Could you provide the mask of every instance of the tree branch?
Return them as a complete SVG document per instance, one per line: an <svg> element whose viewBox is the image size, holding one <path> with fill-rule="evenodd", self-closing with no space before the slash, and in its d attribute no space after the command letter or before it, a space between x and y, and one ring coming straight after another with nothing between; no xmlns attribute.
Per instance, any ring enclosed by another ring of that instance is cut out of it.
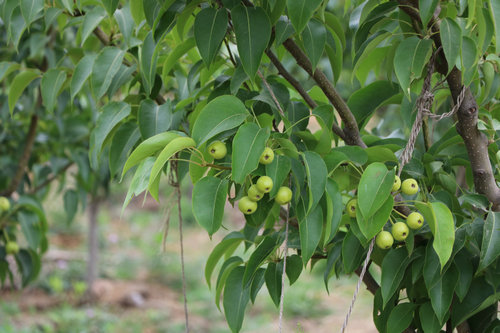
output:
<svg viewBox="0 0 500 333"><path fill-rule="evenodd" d="M376 292L380 287L377 282L373 277L369 271L367 270L363 278L363 281L366 286L368 291L370 291L374 296ZM361 273L362 268L360 267L354 271L359 276Z"/></svg>
<svg viewBox="0 0 500 333"><path fill-rule="evenodd" d="M494 176L488 152L488 147L489 143L486 135L479 130L477 126L478 120L478 105L471 91L468 87L465 92L465 96L457 113L458 122L456 126L458 132L462 138L466 147L468 154L473 175L475 190L479 193L485 195L492 204L494 210L500 211L500 189L497 185ZM463 73L454 66L446 79L453 99L455 103L463 87L461 78ZM418 15L417 5L412 0L399 0L400 8L411 16ZM440 29L439 23L434 17L429 24L432 28L432 38L435 43L437 48L441 46ZM441 62L437 69L441 74L446 75L448 72L448 65L443 51L441 49L439 56ZM437 7L436 11L441 10Z"/></svg>
<svg viewBox="0 0 500 333"><path fill-rule="evenodd" d="M360 136L359 130L356 119L345 102L335 89L324 73L318 69L313 72L312 66L307 56L292 39L287 39L283 44L288 51L295 59L298 65L302 67L315 81L324 93L330 102L336 109L344 123L345 142L349 145L357 145L364 148L366 147Z"/></svg>
<svg viewBox="0 0 500 333"><path fill-rule="evenodd" d="M305 90L302 86L286 69L273 52L269 49L267 49L266 54L277 69L279 74L288 81L303 98L309 106L311 108L316 108L317 104ZM346 141L345 133L337 124L333 123L332 128L335 134L341 138L342 140Z"/></svg>
<svg viewBox="0 0 500 333"><path fill-rule="evenodd" d="M65 166L56 173L50 176L43 182L34 188L30 191L30 194L35 194L42 189L58 178L60 174L64 173L70 167L75 163L73 162L68 162Z"/></svg>
<svg viewBox="0 0 500 333"><path fill-rule="evenodd" d="M16 190L20 183L23 177L30 158L35 139L38 122L38 117L35 113L31 117L29 129L26 138L26 143L23 152L19 161L18 167L16 173L13 178L9 186L1 195L8 196L12 194Z"/></svg>

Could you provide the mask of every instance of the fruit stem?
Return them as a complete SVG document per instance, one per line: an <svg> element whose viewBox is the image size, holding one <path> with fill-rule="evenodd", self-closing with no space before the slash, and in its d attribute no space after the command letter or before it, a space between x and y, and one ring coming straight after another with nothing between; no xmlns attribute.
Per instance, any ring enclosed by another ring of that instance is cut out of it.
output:
<svg viewBox="0 0 500 333"><path fill-rule="evenodd" d="M391 225L395 225L394 224L393 220L391 216L389 216L389 223L390 221Z"/></svg>
<svg viewBox="0 0 500 333"><path fill-rule="evenodd" d="M406 219L407 219L407 216L397 210L393 208L393 211L400 215L402 217Z"/></svg>

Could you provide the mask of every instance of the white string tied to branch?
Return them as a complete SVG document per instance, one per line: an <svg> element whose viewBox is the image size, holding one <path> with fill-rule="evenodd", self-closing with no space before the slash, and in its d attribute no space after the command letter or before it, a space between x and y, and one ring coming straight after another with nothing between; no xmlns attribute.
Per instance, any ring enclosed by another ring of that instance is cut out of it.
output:
<svg viewBox="0 0 500 333"><path fill-rule="evenodd" d="M424 116L427 116L438 121L444 118L454 115L459 109L463 101L467 87L463 86L455 104L451 111L439 115L431 112L434 99L434 95L431 89L431 79L434 69L435 59L441 47L435 51L430 60L421 93L416 102L416 107L417 111L416 118L413 124L409 139L400 157L400 163L398 171L398 176L400 176L403 168L411 159L419 133L422 127ZM341 333L344 333L351 315L353 307L357 298L363 279L370 261L370 257L374 247L375 237L370 241L370 245L360 273L357 285L351 301L351 304L346 315L343 325L341 329Z"/></svg>

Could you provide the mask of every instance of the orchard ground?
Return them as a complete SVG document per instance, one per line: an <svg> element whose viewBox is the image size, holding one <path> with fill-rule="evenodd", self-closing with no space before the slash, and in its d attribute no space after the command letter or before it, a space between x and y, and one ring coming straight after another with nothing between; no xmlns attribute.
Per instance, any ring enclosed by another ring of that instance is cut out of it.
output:
<svg viewBox="0 0 500 333"><path fill-rule="evenodd" d="M43 259L42 272L36 283L21 291L3 289L0 293L0 332L184 332L184 319L182 295L178 235L176 213L172 214L164 251L162 249L168 193L164 193L161 205L149 198L142 207L143 197L135 198L121 217L121 209L126 189L125 185L112 186L111 194L101 207L99 215L100 239L100 278L93 288L99 297L95 305L81 302L85 285L87 216L80 213L71 225L66 224L60 199L54 196L54 200L47 200L45 208L50 218L50 247ZM297 281L293 288L286 288L284 311L286 332L329 332L340 329L357 281L357 275L339 280L330 279L330 295L326 294L323 279L324 262L320 262L312 270L302 271L302 278ZM189 316L192 332L230 332L224 317L214 303L214 290L207 287L204 276L204 265L212 249L224 235L224 231L217 233L211 241L205 231L197 225L191 213L189 184L185 184L185 194L182 204L185 221L185 253ZM278 310L267 295L267 290L263 287L255 304L248 307L242 332L276 332L278 325ZM372 319L372 296L362 287L349 324L348 332L376 332ZM242 226L244 219L238 209L227 205L224 225Z"/></svg>

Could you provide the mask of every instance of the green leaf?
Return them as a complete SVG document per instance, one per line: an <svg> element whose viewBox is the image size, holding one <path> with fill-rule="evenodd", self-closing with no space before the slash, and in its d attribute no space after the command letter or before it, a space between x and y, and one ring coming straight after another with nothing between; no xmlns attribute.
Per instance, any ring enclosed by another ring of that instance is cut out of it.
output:
<svg viewBox="0 0 500 333"><path fill-rule="evenodd" d="M21 12L20 6L16 6L12 12L8 28L9 37L8 40L10 39L14 45L15 50L18 51L18 46L21 38L23 34L27 27L27 26Z"/></svg>
<svg viewBox="0 0 500 333"><path fill-rule="evenodd" d="M391 250L386 254L382 262L381 289L382 296L383 300L383 307L385 307L387 303L398 289L401 282L403 278L405 270L410 262L407 252L406 248L400 246L399 248Z"/></svg>
<svg viewBox="0 0 500 333"><path fill-rule="evenodd" d="M250 297L249 286L245 288L242 282L244 271L244 267L237 267L232 270L226 281L224 290L223 303L226 320L232 332L236 333L240 331L243 322L245 310Z"/></svg>
<svg viewBox="0 0 500 333"><path fill-rule="evenodd" d="M226 253L226 256L230 256L237 246L245 239L244 235L239 232L231 232L218 244L214 248L208 257L207 262L205 268L205 279L210 289L211 285L211 277L214 270L216 266L224 254Z"/></svg>
<svg viewBox="0 0 500 333"><path fill-rule="evenodd" d="M158 54L156 50L157 46L153 38L152 32L149 32L144 41L139 54L139 58L141 74L145 91L148 97L150 95L153 88L154 83L155 79L157 62Z"/></svg>
<svg viewBox="0 0 500 333"><path fill-rule="evenodd" d="M265 274L265 283L271 298L277 308L280 303L280 298L281 294L282 286L283 263L279 262L278 264L272 262L268 264Z"/></svg>
<svg viewBox="0 0 500 333"><path fill-rule="evenodd" d="M82 88L87 79L90 77L95 60L98 56L95 54L88 54L81 59L76 66L70 82L71 99L73 100L74 98Z"/></svg>
<svg viewBox="0 0 500 333"><path fill-rule="evenodd" d="M264 10L260 7L249 8L241 5L232 9L231 12L237 43L238 50L241 62L245 71L252 80L257 72L264 52L271 36L271 24Z"/></svg>
<svg viewBox="0 0 500 333"><path fill-rule="evenodd" d="M59 93L63 85L66 80L66 72L62 70L54 69L49 69L43 76L41 82L41 91L43 102L48 112L52 112L56 103Z"/></svg>
<svg viewBox="0 0 500 333"><path fill-rule="evenodd" d="M291 286L294 282L296 282L302 272L303 266L301 258L299 255L293 254L295 255L292 255L287 257L286 266L286 274L288 277Z"/></svg>
<svg viewBox="0 0 500 333"><path fill-rule="evenodd" d="M413 79L421 77L422 72L432 53L432 41L428 39L419 39L419 38L415 36L405 39L405 40L399 44L394 57L394 69L399 82L404 94L410 97L410 84Z"/></svg>
<svg viewBox="0 0 500 333"><path fill-rule="evenodd" d="M342 243L342 259L344 270L346 274L350 274L356 270L360 265L364 257L365 252L363 246L355 235L352 230L350 230L345 236Z"/></svg>
<svg viewBox="0 0 500 333"><path fill-rule="evenodd" d="M288 184L283 185L283 183L286 179L290 171L291 167L291 163L289 158L285 156L280 155L276 155L272 163L265 166L266 171L266 175L272 179L274 184L272 189L269 193L269 198L274 198L279 190L280 186L288 186Z"/></svg>
<svg viewBox="0 0 500 333"><path fill-rule="evenodd" d="M302 261L304 266L305 266L314 253L319 243L321 237L323 224L323 212L322 207L318 205L310 211L305 217L299 219L299 230L301 251ZM305 209L303 203L298 209Z"/></svg>
<svg viewBox="0 0 500 333"><path fill-rule="evenodd" d="M102 146L107 137L115 127L117 125L130 114L131 108L129 104L122 102L112 102L104 106L96 122L96 126L92 132L91 145L91 151L88 155L92 156L93 151L96 157L101 153ZM97 166L97 162L91 156L90 160L93 167Z"/></svg>
<svg viewBox="0 0 500 333"><path fill-rule="evenodd" d="M148 185L148 189L153 197L159 202L158 192L156 187L154 187L156 181L159 179L161 171L170 158L176 153L182 150L187 148L191 148L195 146L195 142L192 138L186 137L177 137L167 144L163 150L159 154L152 168L150 177Z"/></svg>
<svg viewBox="0 0 500 333"><path fill-rule="evenodd" d="M106 13L104 9L100 6L96 6L86 13L82 24L81 25L81 45L83 45L87 39L93 32L102 20L106 17Z"/></svg>
<svg viewBox="0 0 500 333"><path fill-rule="evenodd" d="M207 176L198 181L194 186L192 194L192 208L193 214L196 220L208 233L211 236L219 229L222 224L222 222L228 187L228 182L219 178Z"/></svg>
<svg viewBox="0 0 500 333"><path fill-rule="evenodd" d="M307 208L306 213L310 212L317 205L324 193L326 185L326 181L328 173L326 166L323 160L317 153L310 151L305 151L302 156L303 158L307 176L308 192L308 204Z"/></svg>
<svg viewBox="0 0 500 333"><path fill-rule="evenodd" d="M243 263L243 259L237 256L233 256L226 260L221 267L219 274L217 278L216 286L215 299L215 303L220 311L220 299L222 292L224 286L227 280L227 278L233 269L239 266Z"/></svg>
<svg viewBox="0 0 500 333"><path fill-rule="evenodd" d="M256 248L254 252L251 255L247 263L244 274L243 279L243 286L249 286L252 280L254 275L257 270L274 251L280 244L277 241L276 237L270 236L266 236L263 240Z"/></svg>
<svg viewBox="0 0 500 333"><path fill-rule="evenodd" d="M323 0L287 0L288 15L297 33L301 33L305 27L312 17L317 8L319 7Z"/></svg>
<svg viewBox="0 0 500 333"><path fill-rule="evenodd" d="M17 215L23 234L27 241L29 246L33 251L37 251L40 245L42 239L43 231L41 227L39 218L35 213L27 211L20 211Z"/></svg>
<svg viewBox="0 0 500 333"><path fill-rule="evenodd" d="M342 196L338 186L336 182L332 179L328 177L326 185L326 192L325 192L327 204L327 212L326 223L324 229L325 238L324 239L324 246L326 246L333 238L336 234L338 230L342 216L343 207L342 200Z"/></svg>
<svg viewBox="0 0 500 333"><path fill-rule="evenodd" d="M290 21L287 19L280 18L275 27L275 39L274 43L276 47L280 46L284 41L294 34L295 31Z"/></svg>
<svg viewBox="0 0 500 333"><path fill-rule="evenodd" d="M268 128L260 128L256 123L248 123L241 126L234 137L232 145L232 162L231 160L232 172L231 179L240 185L244 182L247 175L258 167L260 157L265 148L266 143L269 137L270 133Z"/></svg>
<svg viewBox="0 0 500 333"><path fill-rule="evenodd" d="M454 291L458 281L458 273L455 266L451 265L446 271L436 282L428 291L431 301L432 307L440 323L444 325L445 317L450 307L453 297Z"/></svg>
<svg viewBox="0 0 500 333"><path fill-rule="evenodd" d="M112 17L115 11L118 6L119 2L119 0L102 0L102 2L108 13L110 17Z"/></svg>
<svg viewBox="0 0 500 333"><path fill-rule="evenodd" d="M163 132L176 128L180 121L179 116L183 114L180 112L173 114L172 111L172 106L169 100L162 105L158 105L152 100L146 99L141 101L138 112L138 121L141 134L144 140L148 138Z"/></svg>
<svg viewBox="0 0 500 333"><path fill-rule="evenodd" d="M32 81L41 76L37 70L28 69L16 75L10 86L8 98L9 110L12 115L13 110L17 101L22 94L25 89Z"/></svg>
<svg viewBox="0 0 500 333"><path fill-rule="evenodd" d="M495 38L496 54L500 53L500 3L497 1L493 0L489 0L489 8L493 17L494 24L495 30Z"/></svg>
<svg viewBox="0 0 500 333"><path fill-rule="evenodd" d="M27 26L29 26L37 17L39 12L43 10L44 4L44 0L22 0L20 1L20 5L22 16L23 16Z"/></svg>
<svg viewBox="0 0 500 333"><path fill-rule="evenodd" d="M419 317L424 320L420 320L424 333L436 333L440 332L442 326L436 316L430 302L427 302L420 306L419 311Z"/></svg>
<svg viewBox="0 0 500 333"><path fill-rule="evenodd" d="M137 125L134 120L133 122L128 122L119 127L119 128L113 136L109 152L109 165L110 171L112 176L116 175L125 163L130 152L141 136Z"/></svg>
<svg viewBox="0 0 500 333"><path fill-rule="evenodd" d="M174 139L180 136L179 133L173 132L165 132L156 135L142 142L132 153L127 160L124 166L122 173L122 178L127 171L132 167L136 165L144 159L156 153L163 148Z"/></svg>
<svg viewBox="0 0 500 333"><path fill-rule="evenodd" d="M387 332L402 332L409 327L413 319L413 315L416 305L409 303L401 303L394 307L394 308L391 312L388 319L387 326Z"/></svg>
<svg viewBox="0 0 500 333"><path fill-rule="evenodd" d="M477 59L478 61L477 54L477 50L478 52L477 46L475 40L464 35L462 40L461 57L461 66L464 79L464 85L469 86L474 78L474 76L477 72L477 66L475 66Z"/></svg>
<svg viewBox="0 0 500 333"><path fill-rule="evenodd" d="M432 17L435 11L437 5L439 1L437 0L419 0L419 7L420 17L424 27L426 27L428 23Z"/></svg>
<svg viewBox="0 0 500 333"><path fill-rule="evenodd" d="M446 17L441 22L440 29L440 33L443 49L446 59L448 63L448 71L449 73L457 62L457 60L460 54L462 39L462 32L460 27L452 18Z"/></svg>
<svg viewBox="0 0 500 333"><path fill-rule="evenodd" d="M488 214L484 223L479 265L476 274L480 272L493 263L500 255L500 213L490 211Z"/></svg>
<svg viewBox="0 0 500 333"><path fill-rule="evenodd" d="M207 68L214 60L218 52L227 30L228 24L228 19L226 9L221 9L217 10L211 7L207 7L199 12L196 16L194 24L194 35L198 49Z"/></svg>
<svg viewBox="0 0 500 333"><path fill-rule="evenodd" d="M417 208L422 214L429 225L431 231L434 236L433 247L439 257L442 269L451 256L452 251L455 238L455 228L453 216L447 206L440 202L426 203L421 203L417 202L415 204Z"/></svg>
<svg viewBox="0 0 500 333"><path fill-rule="evenodd" d="M131 13L130 3L126 3L123 7L115 11L114 16L119 26L121 32L123 36L124 40L127 45L130 45L130 39L132 34L135 27L134 20Z"/></svg>
<svg viewBox="0 0 500 333"><path fill-rule="evenodd" d="M190 38L181 43L177 46L176 46L174 50L170 52L163 65L162 74L162 78L163 82L167 82L167 78L174 67L179 61L179 59L196 45L194 38Z"/></svg>
<svg viewBox="0 0 500 333"><path fill-rule="evenodd" d="M325 27L322 22L316 19L313 19L308 22L306 26L302 32L302 37L304 44L304 48L312 64L313 72L321 57L325 48L327 32Z"/></svg>
<svg viewBox="0 0 500 333"><path fill-rule="evenodd" d="M19 69L20 65L19 64L14 62L3 61L1 62L0 63L0 82L11 73L16 70Z"/></svg>
<svg viewBox="0 0 500 333"><path fill-rule="evenodd" d="M121 66L125 53L125 52L115 47L105 47L99 54L95 60L92 71L91 79L92 91L96 99L100 99L105 94L111 83Z"/></svg>
<svg viewBox="0 0 500 333"><path fill-rule="evenodd" d="M77 211L78 205L78 195L77 191L73 189L68 189L64 194L63 200L64 210L66 214L68 223L72 222Z"/></svg>
<svg viewBox="0 0 500 333"><path fill-rule="evenodd" d="M371 117L374 112L386 101L399 93L399 88L393 82L385 81L376 81L362 88L361 88L353 93L349 98L347 102L348 105L356 119L359 126L362 127L362 124Z"/></svg>
<svg viewBox="0 0 500 333"><path fill-rule="evenodd" d="M361 215L366 219L374 215L384 204L390 195L392 187L394 183L395 175L395 170L393 169L389 171L383 163L376 162L369 165L362 174L358 187L358 205Z"/></svg>
<svg viewBox="0 0 500 333"><path fill-rule="evenodd" d="M383 204L375 213L375 214L367 218L364 217L361 213L360 204L358 200L358 206L356 211L358 226L363 235L369 240L377 235L383 228L389 219L394 205L394 199L390 194L386 200Z"/></svg>
<svg viewBox="0 0 500 333"><path fill-rule="evenodd" d="M119 71L118 72L114 77L107 91L108 98L110 98L111 99L118 90L119 89L129 81L133 79L135 77L131 76L136 72L137 66L136 64L130 65L132 66L127 66L122 64Z"/></svg>
<svg viewBox="0 0 500 333"><path fill-rule="evenodd" d="M192 137L196 142L198 147L208 140L223 132L236 127L244 121L249 114L244 105L238 98L230 95L224 95L216 98L209 102L201 111L193 126Z"/></svg>
<svg viewBox="0 0 500 333"><path fill-rule="evenodd" d="M144 8L143 5L143 1L139 0L131 0L130 3L130 11L136 25L139 25L145 18Z"/></svg>
<svg viewBox="0 0 500 333"><path fill-rule="evenodd" d="M473 278L473 267L472 263L469 258L467 251L463 250L457 253L454 257L454 262L457 268L459 273L459 277L457 285L455 292L461 303L467 294L468 291Z"/></svg>

